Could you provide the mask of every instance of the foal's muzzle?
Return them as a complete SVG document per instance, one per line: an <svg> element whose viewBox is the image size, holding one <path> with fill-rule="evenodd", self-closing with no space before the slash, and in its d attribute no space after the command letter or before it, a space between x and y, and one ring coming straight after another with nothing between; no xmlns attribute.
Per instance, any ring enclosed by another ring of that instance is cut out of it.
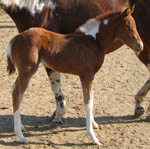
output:
<svg viewBox="0 0 150 149"><path fill-rule="evenodd" d="M135 46L135 53L138 55L143 51L144 47L143 42L138 42Z"/></svg>

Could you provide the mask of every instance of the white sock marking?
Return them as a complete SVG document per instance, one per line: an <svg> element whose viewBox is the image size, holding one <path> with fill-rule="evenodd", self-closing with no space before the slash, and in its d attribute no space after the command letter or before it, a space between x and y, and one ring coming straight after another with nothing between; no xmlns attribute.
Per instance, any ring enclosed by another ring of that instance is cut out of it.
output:
<svg viewBox="0 0 150 149"><path fill-rule="evenodd" d="M22 132L22 126L20 113L20 109L18 109L14 114L14 130L16 134L17 135L21 142L26 143L27 143L27 141L23 135Z"/></svg>
<svg viewBox="0 0 150 149"><path fill-rule="evenodd" d="M110 20L106 19L102 21L104 22L103 23L106 25L107 25L109 21Z"/></svg>
<svg viewBox="0 0 150 149"><path fill-rule="evenodd" d="M100 145L101 145L99 141L95 135L93 128L92 121L93 123L93 112L92 114L93 108L93 100L92 102L93 98L93 92L92 94L92 99L90 99L90 103L88 105L87 103L85 107L86 111L86 124L87 130L91 138L95 144Z"/></svg>

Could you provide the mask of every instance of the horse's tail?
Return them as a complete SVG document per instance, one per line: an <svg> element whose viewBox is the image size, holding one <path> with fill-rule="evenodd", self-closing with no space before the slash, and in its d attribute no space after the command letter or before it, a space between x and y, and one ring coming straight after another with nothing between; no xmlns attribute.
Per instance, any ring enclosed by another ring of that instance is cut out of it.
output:
<svg viewBox="0 0 150 149"><path fill-rule="evenodd" d="M15 67L12 57L11 51L12 43L14 41L11 40L7 47L6 51L7 53L7 70L9 74L10 75L14 73L15 71Z"/></svg>

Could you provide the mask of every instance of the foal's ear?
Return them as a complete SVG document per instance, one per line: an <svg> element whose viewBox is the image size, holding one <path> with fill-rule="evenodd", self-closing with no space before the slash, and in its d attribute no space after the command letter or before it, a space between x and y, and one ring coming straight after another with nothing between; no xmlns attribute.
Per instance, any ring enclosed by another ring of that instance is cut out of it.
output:
<svg viewBox="0 0 150 149"><path fill-rule="evenodd" d="M127 8L123 10L121 14L124 18L128 16L130 13L131 15L131 10L128 8Z"/></svg>
<svg viewBox="0 0 150 149"><path fill-rule="evenodd" d="M131 13L133 13L135 6L136 0L129 0L130 10L131 8Z"/></svg>

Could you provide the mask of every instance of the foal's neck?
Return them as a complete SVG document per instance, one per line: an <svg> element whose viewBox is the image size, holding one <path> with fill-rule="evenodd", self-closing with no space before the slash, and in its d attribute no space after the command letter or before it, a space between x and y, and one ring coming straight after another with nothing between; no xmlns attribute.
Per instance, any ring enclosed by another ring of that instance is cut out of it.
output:
<svg viewBox="0 0 150 149"><path fill-rule="evenodd" d="M120 24L116 21L114 20L116 19L107 19L109 20L104 20L102 24L100 26L100 30L97 34L96 36L96 40L100 48L100 50L106 51L112 43L116 38L117 37L117 33L119 25ZM108 21L107 25L104 21Z"/></svg>

